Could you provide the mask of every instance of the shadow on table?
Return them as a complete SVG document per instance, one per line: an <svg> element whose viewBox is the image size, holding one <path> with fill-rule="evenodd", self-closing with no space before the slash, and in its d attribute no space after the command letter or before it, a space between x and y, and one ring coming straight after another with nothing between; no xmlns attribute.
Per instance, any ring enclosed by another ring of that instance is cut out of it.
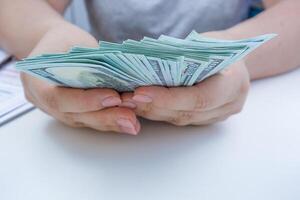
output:
<svg viewBox="0 0 300 200"><path fill-rule="evenodd" d="M198 152L205 147L217 144L216 140L223 140L225 135L224 130L225 127L222 123L209 126L196 126L178 127L164 123L142 120L142 131L138 136L134 136L112 133L103 133L88 129L73 129L53 120L49 124L47 128L47 137L59 148L70 156L74 156L77 159L82 159L83 162L96 162L101 165L110 164L108 165L128 164L132 163L141 167L159 165L163 162L169 162L181 156L186 156L196 148Z"/></svg>

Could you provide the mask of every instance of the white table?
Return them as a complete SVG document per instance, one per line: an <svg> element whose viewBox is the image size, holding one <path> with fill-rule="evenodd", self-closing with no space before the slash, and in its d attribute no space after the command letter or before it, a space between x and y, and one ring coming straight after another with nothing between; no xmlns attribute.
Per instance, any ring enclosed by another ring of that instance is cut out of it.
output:
<svg viewBox="0 0 300 200"><path fill-rule="evenodd" d="M124 135L106 134L86 129L74 129L67 127L36 110L0 128L0 200L68 200L92 200L96 199L107 200L115 199L132 200L150 200L154 199L171 200L179 199L190 200L218 200L222 199L239 200L300 200L300 69L293 72L277 77L255 82L252 87L248 101L243 112L222 123L205 127L176 127L160 123L144 121L141 134L137 137Z"/></svg>

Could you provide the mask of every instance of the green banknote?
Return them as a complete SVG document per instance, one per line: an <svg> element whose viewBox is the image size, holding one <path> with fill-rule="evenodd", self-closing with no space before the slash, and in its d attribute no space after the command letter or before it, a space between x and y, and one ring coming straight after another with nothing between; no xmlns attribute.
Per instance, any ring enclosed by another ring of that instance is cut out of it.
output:
<svg viewBox="0 0 300 200"><path fill-rule="evenodd" d="M191 86L202 81L228 67L237 60L241 59L261 45L276 36L276 34L268 34L241 40L221 40L204 37L193 31L184 39L180 39L163 35L156 39L145 37L141 41L127 40L122 43L115 43L100 41L98 48L91 48L75 46L65 53L45 54L27 58L17 62L16 67L19 70L60 86L76 88L111 88L120 92L133 91L136 87L155 85L168 87Z"/></svg>

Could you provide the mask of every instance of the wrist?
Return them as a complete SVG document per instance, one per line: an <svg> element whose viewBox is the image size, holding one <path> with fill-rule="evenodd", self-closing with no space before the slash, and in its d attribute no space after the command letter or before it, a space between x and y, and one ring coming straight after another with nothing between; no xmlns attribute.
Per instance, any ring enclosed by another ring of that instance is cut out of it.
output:
<svg viewBox="0 0 300 200"><path fill-rule="evenodd" d="M59 53L68 51L71 47L76 45L80 46L93 47L97 47L98 43L95 38L85 31L74 25L67 22L63 22L57 24L49 29L43 36L37 44L30 54L30 56L34 56L43 53Z"/></svg>
<svg viewBox="0 0 300 200"><path fill-rule="evenodd" d="M48 32L50 32L49 34L55 35L56 38L60 40L64 40L66 44L70 45L68 46L81 45L79 46L97 47L98 45L98 41L89 33L75 25L68 22L64 21L64 23L59 24L54 27Z"/></svg>
<svg viewBox="0 0 300 200"><path fill-rule="evenodd" d="M229 29L224 30L218 31L213 31L201 33L200 34L206 37L209 37L217 39L226 40L235 40L242 39L241 37L234 32Z"/></svg>

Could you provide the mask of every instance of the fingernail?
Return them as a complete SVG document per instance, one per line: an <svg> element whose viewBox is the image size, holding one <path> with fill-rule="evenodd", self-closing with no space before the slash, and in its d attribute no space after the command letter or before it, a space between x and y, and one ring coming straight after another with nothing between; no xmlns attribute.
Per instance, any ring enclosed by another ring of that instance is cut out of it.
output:
<svg viewBox="0 0 300 200"><path fill-rule="evenodd" d="M124 131L122 132L126 133L133 135L137 135L137 132L134 126L129 120L125 119L119 119L118 118L117 123L120 127L121 131Z"/></svg>
<svg viewBox="0 0 300 200"><path fill-rule="evenodd" d="M102 102L102 106L105 107L109 107L116 106L120 104L121 104L121 100L119 98L115 97L109 97L105 98Z"/></svg>
<svg viewBox="0 0 300 200"><path fill-rule="evenodd" d="M125 101L127 102L122 102L119 106L123 107L132 108L133 109L137 107L136 104L135 104L131 102Z"/></svg>
<svg viewBox="0 0 300 200"><path fill-rule="evenodd" d="M148 96L144 95L134 95L132 99L138 102L147 103L148 103L152 102L152 98Z"/></svg>

